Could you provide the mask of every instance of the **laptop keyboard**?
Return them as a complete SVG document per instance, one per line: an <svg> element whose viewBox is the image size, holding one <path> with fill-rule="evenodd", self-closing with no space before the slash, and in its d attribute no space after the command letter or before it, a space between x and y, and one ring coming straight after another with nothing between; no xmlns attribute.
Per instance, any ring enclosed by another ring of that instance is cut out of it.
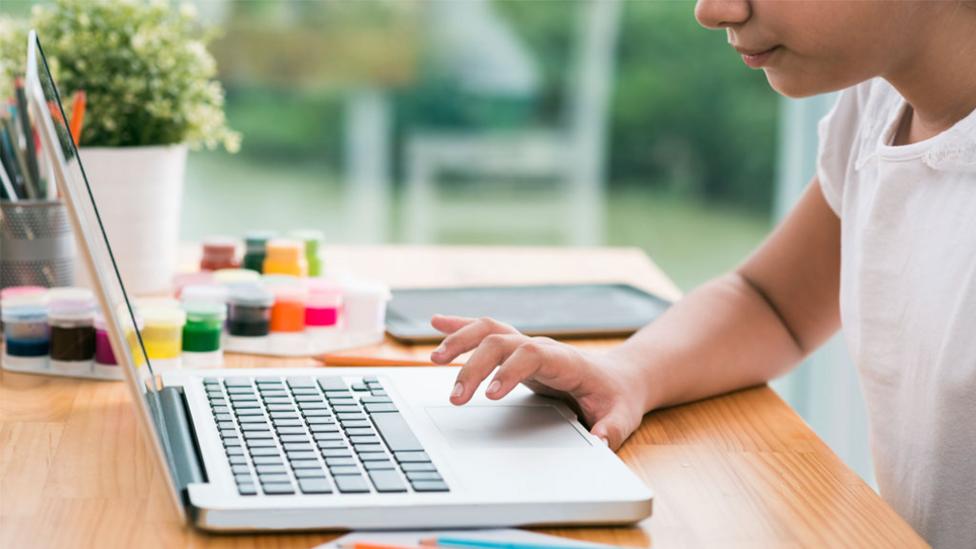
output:
<svg viewBox="0 0 976 549"><path fill-rule="evenodd" d="M449 488L376 377L365 377L348 386L342 377L249 377L207 378L202 381L240 494L247 496L263 494L269 495L365 493L448 492Z"/></svg>

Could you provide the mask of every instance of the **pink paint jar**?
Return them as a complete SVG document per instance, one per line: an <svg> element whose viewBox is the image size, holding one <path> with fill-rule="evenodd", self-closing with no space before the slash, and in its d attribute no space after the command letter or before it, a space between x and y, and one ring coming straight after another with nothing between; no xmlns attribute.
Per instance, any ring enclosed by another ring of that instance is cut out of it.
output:
<svg viewBox="0 0 976 549"><path fill-rule="evenodd" d="M306 304L305 319L306 325L309 329L322 328L333 328L338 327L340 320L340 313L343 302L343 295L341 286L335 282L322 278L311 278L306 281L306 286L308 290L308 298Z"/></svg>
<svg viewBox="0 0 976 549"><path fill-rule="evenodd" d="M116 366L119 365L112 349L105 320L102 315L97 315L94 322L95 330L95 358L96 364L106 366Z"/></svg>

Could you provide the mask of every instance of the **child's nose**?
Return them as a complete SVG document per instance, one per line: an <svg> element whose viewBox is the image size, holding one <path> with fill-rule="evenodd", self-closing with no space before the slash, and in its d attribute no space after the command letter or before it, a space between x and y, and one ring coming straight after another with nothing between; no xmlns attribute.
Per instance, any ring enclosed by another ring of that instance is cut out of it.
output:
<svg viewBox="0 0 976 549"><path fill-rule="evenodd" d="M711 29L718 29L738 25L747 21L751 14L750 0L697 0L695 11L695 17L702 26Z"/></svg>

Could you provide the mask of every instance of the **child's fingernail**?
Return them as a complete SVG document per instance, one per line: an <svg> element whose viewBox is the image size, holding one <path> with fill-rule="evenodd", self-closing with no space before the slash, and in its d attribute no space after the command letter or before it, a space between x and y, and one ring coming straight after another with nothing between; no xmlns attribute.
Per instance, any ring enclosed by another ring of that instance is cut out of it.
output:
<svg viewBox="0 0 976 549"><path fill-rule="evenodd" d="M442 342L433 352L433 353L438 354L442 353L446 351L445 345Z"/></svg>
<svg viewBox="0 0 976 549"><path fill-rule="evenodd" d="M452 398L460 397L463 392L463 387L461 383L457 382L454 386L454 387L451 394Z"/></svg>
<svg viewBox="0 0 976 549"><path fill-rule="evenodd" d="M501 387L501 385L500 381L494 379L488 387L486 392L490 394L492 394L498 392Z"/></svg>
<svg viewBox="0 0 976 549"><path fill-rule="evenodd" d="M604 445L609 446L609 442L608 439L602 436L599 437L600 440Z"/></svg>

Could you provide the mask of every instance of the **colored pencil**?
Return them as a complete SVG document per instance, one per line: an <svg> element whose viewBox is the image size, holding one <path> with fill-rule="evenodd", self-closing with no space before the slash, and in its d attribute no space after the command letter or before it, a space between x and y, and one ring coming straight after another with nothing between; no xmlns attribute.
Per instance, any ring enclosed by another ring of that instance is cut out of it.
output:
<svg viewBox="0 0 976 549"><path fill-rule="evenodd" d="M429 538L421 540L421 545L429 547L439 547L463 549L580 549L580 546L546 544L479 540L442 536L435 538Z"/></svg>
<svg viewBox="0 0 976 549"><path fill-rule="evenodd" d="M9 201L14 202L18 202L18 197L9 178L5 168L1 163L0 165L0 178L4 194Z"/></svg>
<svg viewBox="0 0 976 549"><path fill-rule="evenodd" d="M2 118L3 127L3 145L6 149L8 160L8 172L13 171L13 176L17 187L19 196L26 199L34 199L32 186L29 182L29 178L23 154L18 143L18 133L16 125L12 118Z"/></svg>
<svg viewBox="0 0 976 549"><path fill-rule="evenodd" d="M416 546L409 546L395 545L383 543L377 543L365 541L357 541L355 542L339 544L339 549L420 549Z"/></svg>
<svg viewBox="0 0 976 549"><path fill-rule="evenodd" d="M386 357L347 355L339 353L315 356L315 358L327 366L362 367L421 366L461 366L464 364L453 364L441 365L428 361L421 360L411 357L398 358L396 357Z"/></svg>
<svg viewBox="0 0 976 549"><path fill-rule="evenodd" d="M75 146L79 144L81 133L83 127L86 105L86 94L84 90L79 90L74 93L72 104L72 112L70 124L70 130Z"/></svg>

